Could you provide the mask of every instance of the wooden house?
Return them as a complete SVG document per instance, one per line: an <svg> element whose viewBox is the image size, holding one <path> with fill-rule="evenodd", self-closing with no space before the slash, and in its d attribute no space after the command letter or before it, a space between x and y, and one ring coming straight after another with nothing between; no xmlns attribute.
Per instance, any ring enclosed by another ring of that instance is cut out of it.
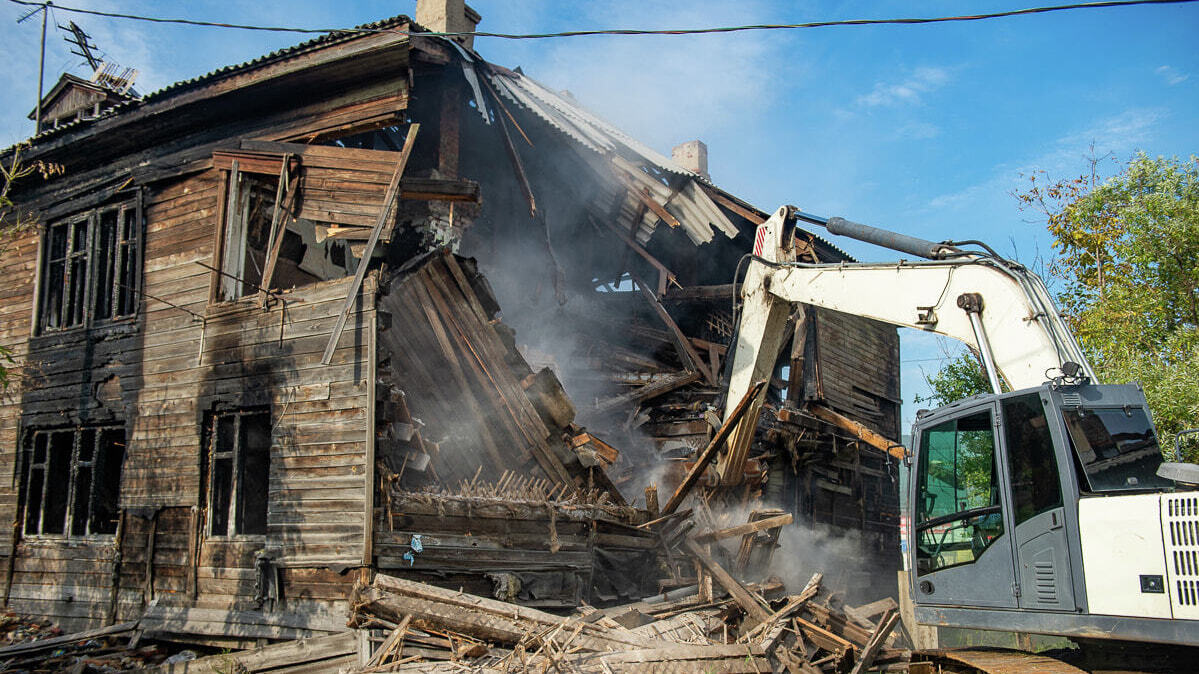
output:
<svg viewBox="0 0 1199 674"><path fill-rule="evenodd" d="M682 166L622 133L571 100L524 75L486 62L467 45L430 35L402 16L316 39L198 77L46 130L19 151L22 161L56 166L54 176L15 184L11 197L36 227L9 237L0 266L0 343L13 354L12 380L0 410L0 518L14 526L0 538L5 603L14 610L51 617L68 629L139 619L147 632L225 645L341 629L348 590L362 576L381 569L547 607L633 596L642 590L619 570L650 561L656 543L634 525L648 515L631 507L649 481L671 490L688 456L711 436L731 325L734 272L765 214L710 183L700 166ZM898 343L893 328L813 309L783 360L743 490L797 513L797 520L868 532L867 554L895 568L897 507L892 458L841 427L800 409L811 404L893 440L899 436ZM832 244L808 234L807 260L847 260ZM460 21L451 1L431 21Z"/></svg>

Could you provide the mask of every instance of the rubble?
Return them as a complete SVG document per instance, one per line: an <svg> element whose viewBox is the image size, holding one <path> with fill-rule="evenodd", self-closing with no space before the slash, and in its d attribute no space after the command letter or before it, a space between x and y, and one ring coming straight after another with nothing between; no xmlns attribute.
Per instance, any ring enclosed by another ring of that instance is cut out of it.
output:
<svg viewBox="0 0 1199 674"><path fill-rule="evenodd" d="M911 652L899 646L897 603L890 597L854 608L845 605L817 571L802 588L788 588L776 576L767 576L773 552L792 514L771 510L754 510L743 524L719 527L705 501L698 499L693 508L641 524L642 537L653 549L661 592L600 607L584 601L552 613L533 606L516 575L471 592L381 573L356 585L350 595L346 631L264 645L254 649L203 656L143 639L143 626L137 621L65 636L45 621L31 621L8 613L0 621L0 629L14 639L41 637L0 649L0 671L48 671L97 672L137 670L165 674L208 672L323 671L363 674L378 672L569 672L611 674L630 672L814 673L906 670ZM410 519L425 509L451 518L468 510L484 521L489 509L546 508L558 513L565 528L572 520L596 523L595 510L606 510L612 519L631 510L584 492L554 501L536 482L505 475L498 483L473 482L458 493L396 494L404 514L390 516ZM427 553L452 558L442 542L451 535L437 530L411 546L413 563ZM559 549L541 556L561 556L574 543L564 534L558 536ZM516 513L517 521L529 521L528 513ZM736 549L720 541L738 541Z"/></svg>
<svg viewBox="0 0 1199 674"><path fill-rule="evenodd" d="M684 537L681 549L668 550L677 558L683 557L700 568L694 584L604 609L584 604L565 617L512 603L384 575L356 588L350 600L350 626L374 632L372 657L352 672L400 671L445 672L693 672L854 672L905 669L910 653L896 646L899 617L894 600L889 598L856 608L841 605L837 594L822 585L823 574L815 573L806 586L791 594L777 579L745 584L724 567L742 568L736 558L712 542L743 535L746 539L743 549L758 550L755 537L773 548L781 526L789 522L789 514L753 515L746 524ZM716 559L730 555L732 562Z"/></svg>

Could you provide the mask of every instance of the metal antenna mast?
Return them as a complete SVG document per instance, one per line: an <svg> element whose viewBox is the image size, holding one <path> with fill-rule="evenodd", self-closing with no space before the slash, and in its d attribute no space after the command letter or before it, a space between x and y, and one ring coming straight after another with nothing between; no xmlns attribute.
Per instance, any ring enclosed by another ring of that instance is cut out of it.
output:
<svg viewBox="0 0 1199 674"><path fill-rule="evenodd" d="M43 89L45 54L45 43L48 13L52 3L48 1L40 6L29 11L17 20L17 23L22 23L39 12L42 12L42 21L39 66L39 75L37 99L35 110L35 136L41 133L41 109L43 94Z"/></svg>

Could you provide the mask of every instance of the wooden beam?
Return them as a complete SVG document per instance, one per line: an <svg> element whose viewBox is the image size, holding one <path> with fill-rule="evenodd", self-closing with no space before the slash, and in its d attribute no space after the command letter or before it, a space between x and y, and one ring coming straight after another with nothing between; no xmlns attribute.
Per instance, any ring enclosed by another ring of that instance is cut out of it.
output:
<svg viewBox="0 0 1199 674"><path fill-rule="evenodd" d="M412 123L409 128L404 144L377 220L361 257L353 280L348 290L347 295L321 360L322 364L326 365L330 363L349 314L356 300L367 270L371 256L384 225L397 201L401 179L412 151L419 128L419 123Z"/></svg>
<svg viewBox="0 0 1199 674"><path fill-rule="evenodd" d="M22 643L0 648L0 657L5 657L44 650L51 650L57 647L96 638L115 635L136 630L138 623L134 621L56 637L29 642Z"/></svg>
<svg viewBox="0 0 1199 674"><path fill-rule="evenodd" d="M671 288L662 298L662 302L701 302L712 301L733 302L740 290L740 284L724 284L720 285L707 285Z"/></svg>
<svg viewBox="0 0 1199 674"><path fill-rule="evenodd" d="M761 381L754 384L744 396L732 413L725 421L714 437L700 454L696 462L662 509L663 516L669 515L675 511L709 465L716 456L718 448L724 443L748 408L751 402L766 385L766 381Z"/></svg>
<svg viewBox="0 0 1199 674"><path fill-rule="evenodd" d="M611 223L604 220L603 224L609 229L631 249L644 259L659 272L660 275L665 277L666 281L680 287L675 274L640 245L634 238ZM597 220L594 217L590 219L593 223Z"/></svg>
<svg viewBox="0 0 1199 674"><path fill-rule="evenodd" d="M703 533L695 537L696 542L707 543L728 538L740 536L776 527L780 527L792 523L794 516L790 513L784 514L715 531Z"/></svg>
<svg viewBox="0 0 1199 674"><path fill-rule="evenodd" d="M702 376L699 371L685 371L678 374L665 377L657 381L646 384L632 391L598 402L595 407L596 412L603 412L634 401L643 401L674 390L699 380Z"/></svg>
<svg viewBox="0 0 1199 674"><path fill-rule="evenodd" d="M737 203L723 194L718 190L703 186L704 192L714 201L719 205L744 218L755 225L761 225L767 220L767 216L763 214Z"/></svg>
<svg viewBox="0 0 1199 674"><path fill-rule="evenodd" d="M819 419L838 427L854 435L854 437L879 450L901 460L906 457L906 448L891 441L860 423L846 417L821 404L811 403L805 408Z"/></svg>
<svg viewBox="0 0 1199 674"><path fill-rule="evenodd" d="M882 647L886 639L899 621L899 614L893 609L889 609L880 620L878 629L872 635L869 641L863 650L850 674L862 674L868 670Z"/></svg>
<svg viewBox="0 0 1199 674"><path fill-rule="evenodd" d="M286 155L281 163L278 186L273 211L268 250L258 296L260 306L266 308L268 293L284 237L285 224L283 219L292 213L299 184L299 170L298 161ZM291 165L293 161L297 162L295 166Z"/></svg>
<svg viewBox="0 0 1199 674"><path fill-rule="evenodd" d="M686 544L687 549L712 576L730 595L734 600L746 613L746 619L742 625L742 629L748 631L760 624L769 620L771 616L761 604L750 594L748 590L718 563L693 539L687 539Z"/></svg>
<svg viewBox="0 0 1199 674"><path fill-rule="evenodd" d="M616 177L625 185L629 192L642 202L646 206L656 215L674 229L682 225L681 223L650 195L646 189L634 183L632 179L619 170L615 171Z"/></svg>
<svg viewBox="0 0 1199 674"><path fill-rule="evenodd" d="M686 368L699 371L709 385L716 386L718 383L715 377L693 346L688 338L681 330L654 294L639 277L629 274L641 293L661 320L670 331L680 356Z"/></svg>

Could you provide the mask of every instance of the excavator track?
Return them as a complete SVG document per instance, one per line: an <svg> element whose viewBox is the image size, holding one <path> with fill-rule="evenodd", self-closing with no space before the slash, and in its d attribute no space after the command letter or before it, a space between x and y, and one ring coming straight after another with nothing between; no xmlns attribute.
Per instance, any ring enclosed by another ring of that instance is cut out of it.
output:
<svg viewBox="0 0 1199 674"><path fill-rule="evenodd" d="M912 651L910 670L914 674L938 674L945 673L968 674L1087 674L1084 670L1062 661L1047 656L1005 649L937 649Z"/></svg>

